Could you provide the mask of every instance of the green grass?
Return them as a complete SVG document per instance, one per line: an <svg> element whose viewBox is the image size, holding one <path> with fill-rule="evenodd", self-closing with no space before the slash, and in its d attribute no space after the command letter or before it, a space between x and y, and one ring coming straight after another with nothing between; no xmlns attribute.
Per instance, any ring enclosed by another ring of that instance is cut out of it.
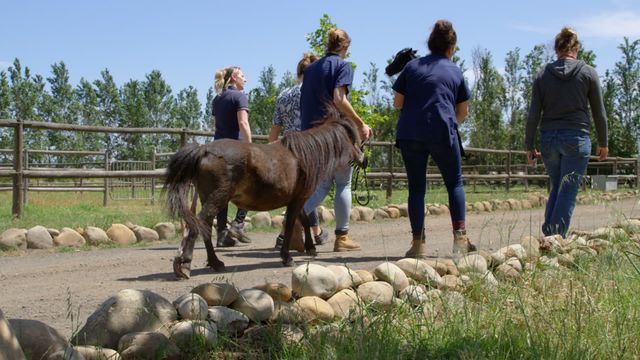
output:
<svg viewBox="0 0 640 360"><path fill-rule="evenodd" d="M305 335L302 341L288 342L280 335L279 324L270 326L267 338L250 344L247 340L221 341L217 350L201 358L223 358L223 352L245 352L246 358L267 359L543 359L637 359L640 355L640 271L640 246L627 242L625 247L631 250L610 249L600 256L578 260L572 269L543 270L539 269L526 272L521 280L515 283L501 282L496 288L488 288L477 278L464 292L465 302L458 307L444 300L442 309L434 315L425 316L421 308L401 303L389 311L365 307L363 316L339 322L327 331L317 330L323 326L305 324L301 325Z"/></svg>

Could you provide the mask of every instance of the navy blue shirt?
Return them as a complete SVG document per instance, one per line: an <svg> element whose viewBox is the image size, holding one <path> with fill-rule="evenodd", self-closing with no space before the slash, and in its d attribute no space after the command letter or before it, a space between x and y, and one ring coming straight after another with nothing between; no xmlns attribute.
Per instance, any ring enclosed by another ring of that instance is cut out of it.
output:
<svg viewBox="0 0 640 360"><path fill-rule="evenodd" d="M304 80L301 88L300 107L301 130L305 130L314 126L314 122L323 119L326 114L326 109L327 103L333 103L333 93L335 88L346 86L348 95L349 87L353 81L353 69L350 63L344 61L339 55L330 53L308 66L304 73Z"/></svg>
<svg viewBox="0 0 640 360"><path fill-rule="evenodd" d="M465 82L461 69L445 56L437 55L430 55L410 61L406 66L393 85L393 90L404 95L404 101L397 127L396 140L414 140L452 145L457 142L455 106L459 103L469 100L471 93Z"/></svg>
<svg viewBox="0 0 640 360"><path fill-rule="evenodd" d="M247 96L241 91L237 90L234 86L230 86L214 98L212 104L212 113L215 118L215 132L214 139L239 139L239 129L237 115L237 111L244 109L248 111L249 108Z"/></svg>

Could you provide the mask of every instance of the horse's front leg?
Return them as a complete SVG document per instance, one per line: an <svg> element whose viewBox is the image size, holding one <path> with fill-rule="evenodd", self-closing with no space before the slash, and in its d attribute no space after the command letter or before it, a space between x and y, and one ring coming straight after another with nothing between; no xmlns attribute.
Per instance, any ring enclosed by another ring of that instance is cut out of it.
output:
<svg viewBox="0 0 640 360"><path fill-rule="evenodd" d="M178 278L187 279L190 277L192 257L196 238L198 234L197 229L191 229L185 224L183 227L183 237L173 262L174 273Z"/></svg>
<svg viewBox="0 0 640 360"><path fill-rule="evenodd" d="M315 247L314 238L311 233L310 223L309 219L307 215L304 211L304 208L300 212L299 219L303 226L304 230L305 238L305 242L304 247L307 254L308 255L313 257L317 256L317 251Z"/></svg>
<svg viewBox="0 0 640 360"><path fill-rule="evenodd" d="M296 265L290 253L290 246L296 219L300 213L302 209L302 204L296 203L298 202L293 202L288 205L286 210L285 221L284 242L282 248L280 249L280 253L282 260L284 266L288 266L290 267Z"/></svg>

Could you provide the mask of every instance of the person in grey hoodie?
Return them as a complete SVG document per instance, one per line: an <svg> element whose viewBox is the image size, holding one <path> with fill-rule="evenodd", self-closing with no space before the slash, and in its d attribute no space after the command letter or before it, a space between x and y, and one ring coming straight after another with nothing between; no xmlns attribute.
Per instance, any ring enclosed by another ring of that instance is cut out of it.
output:
<svg viewBox="0 0 640 360"><path fill-rule="evenodd" d="M546 208L542 231L545 236L558 234L566 237L580 184L585 173L591 152L589 107L593 118L597 135L597 148L596 153L599 161L605 160L608 154L607 131L607 122L598 75L594 68L577 59L580 44L576 31L565 26L555 38L555 49L558 59L548 65L538 74L533 83L531 100L526 127L525 142L529 166L536 166L537 158L541 157L550 180L550 193ZM535 148L535 133L540 126L540 153Z"/></svg>

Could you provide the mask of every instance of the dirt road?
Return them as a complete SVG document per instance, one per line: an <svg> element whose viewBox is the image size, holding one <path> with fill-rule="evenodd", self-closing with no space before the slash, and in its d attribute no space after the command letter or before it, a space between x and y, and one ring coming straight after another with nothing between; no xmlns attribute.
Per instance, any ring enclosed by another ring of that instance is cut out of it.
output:
<svg viewBox="0 0 640 360"><path fill-rule="evenodd" d="M70 336L103 301L120 290L128 288L149 289L172 301L200 283L229 280L242 289L267 281L281 282L291 286L291 269L282 267L278 253L272 250L277 233L251 232L253 243L248 247L221 249L217 252L227 266L227 273L217 274L204 267L206 256L202 243L197 244L191 280L176 281L172 272L171 263L177 244L163 244L137 248L126 248L60 253L45 251L30 251L21 256L0 256L0 307L7 317L40 320L55 328L65 336ZM363 245L363 250L351 253L332 253L332 243L318 247L319 255L314 261L323 264L346 264L355 269L372 269L381 261L399 259L409 247L410 233L408 219L402 219L352 224L350 234ZM484 213L467 215L468 232L480 249L496 249L519 240L525 234L538 236L543 214L543 208L530 210ZM640 216L640 210L637 197L598 205L581 205L576 208L572 225L576 229L589 230L615 222L622 217ZM434 257L449 257L452 239L449 216L427 216L427 242L430 254ZM310 258L296 254L295 258L299 265ZM66 315L70 311L74 313L73 321Z"/></svg>

